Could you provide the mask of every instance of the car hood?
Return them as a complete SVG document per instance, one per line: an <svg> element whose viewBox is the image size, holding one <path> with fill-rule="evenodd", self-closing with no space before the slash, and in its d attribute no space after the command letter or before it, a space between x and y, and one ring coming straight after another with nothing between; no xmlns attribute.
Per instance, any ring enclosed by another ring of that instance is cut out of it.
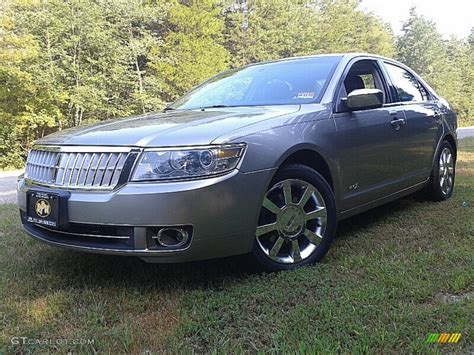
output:
<svg viewBox="0 0 474 355"><path fill-rule="evenodd" d="M145 115L106 121L90 126L72 128L55 133L37 141L37 144L58 145L95 145L118 146L137 146L142 147L161 146L207 145L220 136L253 124L266 120L298 111L300 107L299 105L285 106L245 107L234 108L197 110L180 110L163 113L154 113Z"/></svg>

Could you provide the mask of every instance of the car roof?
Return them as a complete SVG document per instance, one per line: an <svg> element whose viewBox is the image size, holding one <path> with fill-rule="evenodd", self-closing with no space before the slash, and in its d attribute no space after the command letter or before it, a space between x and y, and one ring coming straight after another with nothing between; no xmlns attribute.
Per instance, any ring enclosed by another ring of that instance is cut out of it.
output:
<svg viewBox="0 0 474 355"><path fill-rule="evenodd" d="M277 59L258 62L248 64L243 67L247 67L265 64L284 62L288 61L309 59L313 58L328 57L338 57L342 60L349 61L352 59L359 57L364 57L383 60L393 62L401 65L405 67L407 66L392 58L382 56L370 53L360 52L347 52L343 53L326 53L310 55L289 57Z"/></svg>

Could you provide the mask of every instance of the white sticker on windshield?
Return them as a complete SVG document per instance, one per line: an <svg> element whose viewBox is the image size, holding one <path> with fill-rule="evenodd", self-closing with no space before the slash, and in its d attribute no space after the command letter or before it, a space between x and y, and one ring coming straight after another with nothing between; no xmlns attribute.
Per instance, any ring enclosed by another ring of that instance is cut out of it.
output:
<svg viewBox="0 0 474 355"><path fill-rule="evenodd" d="M315 93L313 92L299 92L301 93L297 93L297 95L292 98L294 99L313 99L315 95Z"/></svg>

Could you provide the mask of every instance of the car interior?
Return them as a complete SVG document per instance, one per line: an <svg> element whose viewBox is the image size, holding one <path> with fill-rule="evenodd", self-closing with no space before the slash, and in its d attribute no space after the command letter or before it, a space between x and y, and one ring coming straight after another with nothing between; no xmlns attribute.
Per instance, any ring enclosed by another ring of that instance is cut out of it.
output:
<svg viewBox="0 0 474 355"><path fill-rule="evenodd" d="M384 103L386 102L386 98L385 91L382 79L378 69L376 65L373 61L367 60L363 60L354 64L351 68L344 81L344 85L342 87L342 91L340 94L340 98L348 97L346 96L354 90L363 89L377 89L381 90L384 96Z"/></svg>

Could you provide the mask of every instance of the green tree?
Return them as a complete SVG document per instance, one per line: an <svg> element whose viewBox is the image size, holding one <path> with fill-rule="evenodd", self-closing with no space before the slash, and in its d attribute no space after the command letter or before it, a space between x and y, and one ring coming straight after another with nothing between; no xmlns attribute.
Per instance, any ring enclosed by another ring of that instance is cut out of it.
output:
<svg viewBox="0 0 474 355"><path fill-rule="evenodd" d="M472 45L469 45L469 40L465 41L455 38L445 41L437 30L434 22L417 14L416 9L412 7L409 17L403 26L402 34L397 41L397 47L398 59L412 68L421 76L443 97L449 101L458 115L459 120L462 125L472 122L474 115L473 93L472 86L474 62L472 52Z"/></svg>
<svg viewBox="0 0 474 355"><path fill-rule="evenodd" d="M272 0L251 0L233 3L225 10L225 39L226 47L231 54L232 66L235 67L254 62L275 59L314 52L311 47L311 37L316 34L317 13L309 7L305 6L303 1Z"/></svg>
<svg viewBox="0 0 474 355"><path fill-rule="evenodd" d="M2 8L0 68L3 73L0 95L0 102L6 102L2 107L2 131L3 143L4 151L0 159L7 162L0 165L11 164L12 159L5 157L12 154L25 153L34 140L52 131L89 122L154 110L164 106L161 96L161 78L148 70L149 56L151 49L161 45L160 34L163 30L163 19L167 10L166 4L136 0L116 0L104 2L81 0L64 1L60 0L37 1L29 0L11 0Z"/></svg>
<svg viewBox="0 0 474 355"><path fill-rule="evenodd" d="M236 66L259 61L299 55L339 52L368 52L390 56L394 54L394 43L393 36L387 25L382 22L375 16L362 11L358 8L359 1L353 0L319 0L315 1L261 0L233 2L225 10L225 33L226 47L232 55L232 65Z"/></svg>
<svg viewBox="0 0 474 355"><path fill-rule="evenodd" d="M403 25L402 34L397 41L397 55L399 60L413 69L427 80L430 84L437 87L442 79L441 73L445 64L446 60L442 37L437 30L434 22L425 18L417 13L415 8L411 8L409 17Z"/></svg>
<svg viewBox="0 0 474 355"><path fill-rule="evenodd" d="M175 99L196 84L229 67L241 66L249 63L299 55L339 52L368 52L389 56L395 54L394 37L389 27L373 14L360 11L358 0L108 0L104 1L78 0L2 0L0 6L0 166L20 165L33 141L56 130L102 120L161 109L166 103ZM417 15L413 8L404 26L402 35L396 41L397 57L420 73L438 92L452 103L464 125L474 118L473 98L474 62L474 33L466 40L454 39L444 41L431 21Z"/></svg>
<svg viewBox="0 0 474 355"><path fill-rule="evenodd" d="M172 1L169 10L165 19L166 29L163 35L163 46L154 47L151 57L150 67L153 68L153 73L163 80L162 98L168 102L174 100L197 84L227 68L228 53L222 44L223 21L220 15L222 9L217 0L191 0L186 2Z"/></svg>
<svg viewBox="0 0 474 355"><path fill-rule="evenodd" d="M462 125L474 124L474 92L472 84L474 77L474 57L470 53L470 49L467 42L452 37L445 45L446 60L444 68L441 72L442 78L442 83L437 87L438 93L448 100L458 114L458 119Z"/></svg>
<svg viewBox="0 0 474 355"><path fill-rule="evenodd" d="M148 110L162 106L162 102L155 99L160 95L152 95L159 85L153 80L147 80L146 75L147 56L152 47L160 44L156 28L162 17L161 7L155 4L149 5L140 0L115 0L111 2L93 2L86 0L71 0L67 2L60 0L51 0L39 2L18 2L12 9L11 15L17 21L17 33L25 32L34 35L40 45L41 55L39 67L31 69L43 73L49 83L66 97L65 107L61 107L67 119L65 126L78 125L85 119L103 119Z"/></svg>
<svg viewBox="0 0 474 355"><path fill-rule="evenodd" d="M314 5L320 16L318 23L318 31L315 33L313 46L320 52L326 53L331 52L366 52L391 57L395 52L393 35L389 25L385 24L374 14L365 12L359 9L359 1L355 0L320 0Z"/></svg>
<svg viewBox="0 0 474 355"><path fill-rule="evenodd" d="M0 149L0 167L8 166L12 167L17 166L24 156L26 150L35 139L52 131L56 121L61 119L61 113L57 108L60 100L49 87L43 85L29 68L39 62L40 54L40 46L31 34L17 35L11 31L15 25L11 19L1 15L0 20Z"/></svg>

